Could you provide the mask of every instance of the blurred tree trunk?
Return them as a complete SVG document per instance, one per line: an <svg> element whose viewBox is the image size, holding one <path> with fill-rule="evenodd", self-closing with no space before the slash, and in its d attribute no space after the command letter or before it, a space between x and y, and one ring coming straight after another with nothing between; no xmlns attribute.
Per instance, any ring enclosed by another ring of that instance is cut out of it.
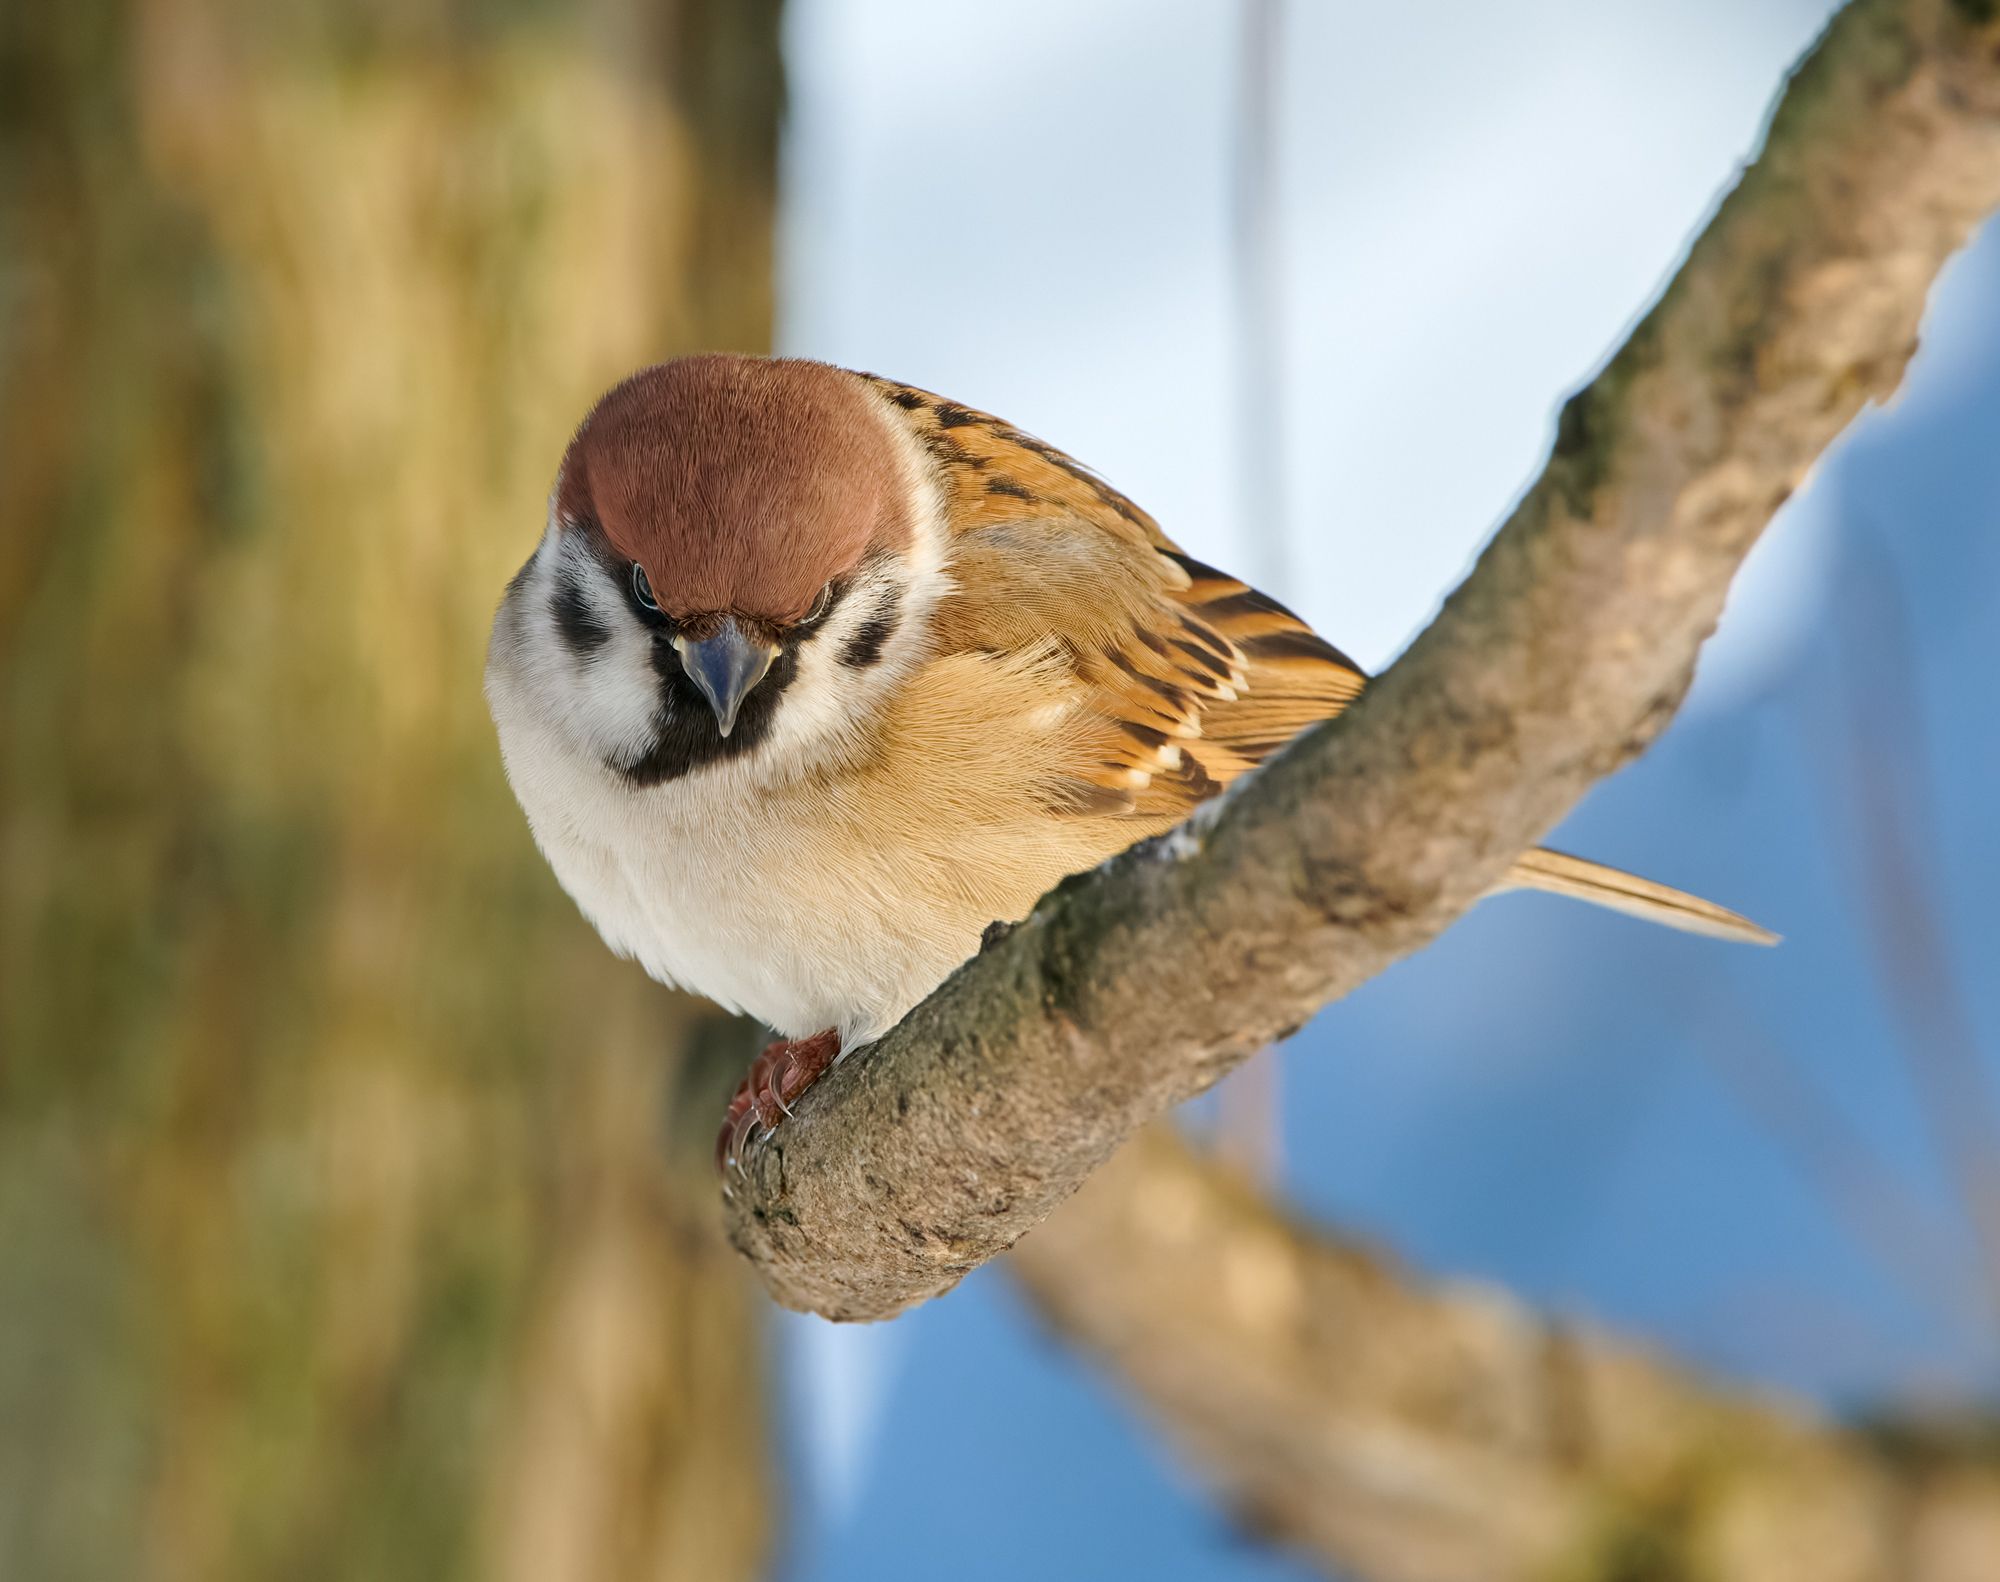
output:
<svg viewBox="0 0 2000 1582"><path fill-rule="evenodd" d="M705 1154L728 1075L690 1058L695 1017L606 954L543 869L504 785L478 685L489 612L538 533L555 459L591 396L630 366L699 345L761 348L769 336L772 175L780 95L775 0L394 0L266 6L235 0L79 0L0 14L0 1177L0 1573L13 1582L60 1578L734 1578L757 1572L768 1547L756 1325L747 1281L720 1239Z"/></svg>

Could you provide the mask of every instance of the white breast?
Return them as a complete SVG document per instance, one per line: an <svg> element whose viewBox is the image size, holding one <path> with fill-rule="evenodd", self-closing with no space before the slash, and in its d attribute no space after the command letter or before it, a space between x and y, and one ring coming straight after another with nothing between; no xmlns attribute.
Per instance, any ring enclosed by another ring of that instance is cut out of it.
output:
<svg viewBox="0 0 2000 1582"><path fill-rule="evenodd" d="M539 844L561 883L614 950L637 959L653 977L755 1017L788 1037L837 1027L845 1047L878 1037L974 949L1000 898L974 894L960 881L966 854L934 839L879 840L868 832L883 827L860 805L831 806L814 790L761 787L728 768L704 770L662 786L639 790L576 755L510 706L503 685L493 688L507 770ZM1025 885L1023 906L1041 877Z"/></svg>

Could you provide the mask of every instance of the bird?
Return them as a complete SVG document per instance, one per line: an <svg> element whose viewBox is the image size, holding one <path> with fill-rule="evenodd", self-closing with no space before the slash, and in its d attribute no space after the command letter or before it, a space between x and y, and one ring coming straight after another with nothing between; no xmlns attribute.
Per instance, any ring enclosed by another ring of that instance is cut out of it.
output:
<svg viewBox="0 0 2000 1582"><path fill-rule="evenodd" d="M1364 671L1279 601L1184 552L1147 513L1084 464L1006 421L915 386L810 360L709 353L642 368L596 401L563 452L539 541L499 602L484 680L507 778L553 874L609 946L660 980L762 1021L775 1035L727 1104L716 1152L726 1169L833 1063L878 1038L979 948L989 926L1020 921L1055 883L1167 829L1363 691ZM1517 860L1502 885L1558 892L1696 933L1769 944L1776 936L1718 904L1581 858L1538 849Z"/></svg>

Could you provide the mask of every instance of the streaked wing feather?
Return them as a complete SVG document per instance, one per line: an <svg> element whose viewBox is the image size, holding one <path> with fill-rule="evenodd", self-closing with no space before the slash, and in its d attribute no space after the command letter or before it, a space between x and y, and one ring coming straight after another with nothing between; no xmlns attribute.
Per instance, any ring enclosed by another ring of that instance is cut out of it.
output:
<svg viewBox="0 0 2000 1582"><path fill-rule="evenodd" d="M936 465L958 581L984 596L949 600L937 619L941 644L948 650L1014 651L1054 639L1065 653L1101 728L1081 733L1060 805L1088 814L1123 813L1148 824L1170 824L1316 722L1340 711L1366 684L1361 669L1285 607L1241 581L1182 554L1151 517L1090 470L1053 447L992 416L893 381L873 379Z"/></svg>

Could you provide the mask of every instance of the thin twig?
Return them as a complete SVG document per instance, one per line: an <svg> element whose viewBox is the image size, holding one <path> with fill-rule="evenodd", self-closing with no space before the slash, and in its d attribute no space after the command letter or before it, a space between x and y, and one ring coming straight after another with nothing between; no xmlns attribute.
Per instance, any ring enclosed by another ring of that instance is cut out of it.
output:
<svg viewBox="0 0 2000 1582"><path fill-rule="evenodd" d="M1930 781L1922 696L1915 677L1909 623L1895 564L1873 544L1850 533L1838 592L1845 612L1834 647L1839 674L1839 745L1829 743L1830 771L1822 780L1832 789L1847 832L1841 844L1855 867L1873 963L1904 1033L1900 1043L1924 1117L1975 1237L1992 1319L2000 1320L2000 1109L1956 972L1938 898L1935 857L1922 833L1939 802Z"/></svg>
<svg viewBox="0 0 2000 1582"><path fill-rule="evenodd" d="M1251 551L1252 573L1265 588L1287 589L1293 585L1286 492L1285 415L1288 409L1281 331L1285 319L1277 163L1282 24L1281 0L1241 0L1232 233L1236 316L1238 481L1242 534ZM1273 1046L1243 1064L1219 1086L1215 1131L1219 1149L1262 1180L1275 1179L1281 1169L1283 1046Z"/></svg>

